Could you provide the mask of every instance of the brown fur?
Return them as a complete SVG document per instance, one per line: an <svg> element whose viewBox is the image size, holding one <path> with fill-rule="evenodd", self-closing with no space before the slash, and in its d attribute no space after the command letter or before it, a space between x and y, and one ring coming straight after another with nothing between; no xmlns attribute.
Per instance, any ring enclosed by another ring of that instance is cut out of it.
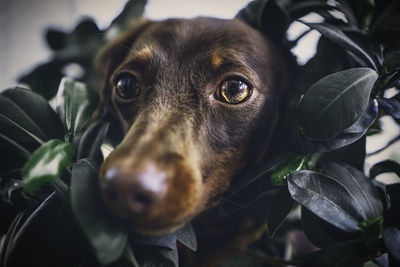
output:
<svg viewBox="0 0 400 267"><path fill-rule="evenodd" d="M97 60L97 65L104 78L102 92L102 105L122 121L126 130L125 138L104 162L100 174L100 184L104 183L106 172L115 166L127 173L137 173L144 172L154 165L158 171L166 176L166 191L153 208L140 216L131 215L126 206L113 203L104 195L105 201L111 210L130 224L133 231L145 234L158 234L172 231L194 218L199 240L200 253L209 251L230 242L247 243L259 235L263 223L244 216L234 218L241 221L232 228L221 230L226 224L226 219L217 218L209 208L217 204L221 196L228 188L234 175L245 166L260 161L268 150L269 140L276 123L279 100L284 90L286 77L284 61L278 49L260 33L238 20L223 20L208 18L199 18L188 20L174 19L158 22L142 21L103 49ZM244 103L232 105L215 100L215 91L226 78L240 76L254 87L251 97ZM136 99L128 101L117 98L113 81L120 71L129 72L136 76L143 88ZM122 181L127 184L120 190L129 190L129 181ZM210 264L208 258L203 258L202 265ZM221 256L209 255L214 259ZM218 229L214 234L212 229Z"/></svg>

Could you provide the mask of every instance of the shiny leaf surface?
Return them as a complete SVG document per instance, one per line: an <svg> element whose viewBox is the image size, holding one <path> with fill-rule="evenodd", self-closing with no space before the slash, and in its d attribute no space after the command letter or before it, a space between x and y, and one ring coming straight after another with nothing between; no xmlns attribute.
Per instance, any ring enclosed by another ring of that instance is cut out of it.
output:
<svg viewBox="0 0 400 267"><path fill-rule="evenodd" d="M358 57L365 63L364 67L369 67L375 70L378 70L378 68L374 61L372 57L342 31L338 27L325 23L311 23L301 22L313 29L316 30L331 41L343 48L351 52Z"/></svg>
<svg viewBox="0 0 400 267"><path fill-rule="evenodd" d="M272 237L274 236L281 226L294 205L294 202L289 193L287 187L282 187L277 191L275 195L270 202L268 209L267 220L267 228L269 236Z"/></svg>
<svg viewBox="0 0 400 267"><path fill-rule="evenodd" d="M313 253L302 263L301 267L322 267L320 266L329 267L362 267L368 255L368 251L363 247L362 241L348 241L341 243L335 244Z"/></svg>
<svg viewBox="0 0 400 267"><path fill-rule="evenodd" d="M63 98L64 101L60 100L59 107L61 113L64 117L64 121L68 136L69 140L76 136L86 125L90 121L97 106L98 101L96 93L88 89L85 84L73 80L69 78L63 78L62 82L61 82L57 98L58 100Z"/></svg>
<svg viewBox="0 0 400 267"><path fill-rule="evenodd" d="M127 231L124 226L120 224L114 216L109 213L105 206L101 197L99 185L97 180L98 174L98 167L96 163L88 159L82 159L73 165L71 180L71 202L72 210L77 220L94 251L95 256L102 265L109 264L120 258L124 251L127 243Z"/></svg>
<svg viewBox="0 0 400 267"><path fill-rule="evenodd" d="M378 117L378 106L376 100L371 100L366 110L354 124L345 130L335 138L328 140L324 140L320 141L310 140L303 137L301 139L303 152L306 153L323 152L335 150L352 144L361 138L366 134L368 130Z"/></svg>
<svg viewBox="0 0 400 267"><path fill-rule="evenodd" d="M354 233L359 231L358 223L382 215L383 211L382 204L372 182L356 169L346 165L340 165L332 163L324 168L326 174L312 171L302 171L296 172L289 176L288 181L289 191L294 199L322 219L340 229L346 232Z"/></svg>
<svg viewBox="0 0 400 267"><path fill-rule="evenodd" d="M53 139L44 144L31 155L22 170L22 178L25 192L34 193L43 183L56 180L60 178L61 174L72 162L75 151L74 146L70 143L64 142L57 139Z"/></svg>
<svg viewBox="0 0 400 267"><path fill-rule="evenodd" d="M271 173L271 183L275 186L285 185L286 184L286 180L289 175L294 172L303 169L306 163L307 159L307 157L299 156L288 161L283 163L276 167L276 170Z"/></svg>
<svg viewBox="0 0 400 267"><path fill-rule="evenodd" d="M377 78L377 73L371 69L367 68L354 68L329 75L320 80L310 87L302 99L299 105L299 124L302 132L307 138L315 140L324 140L331 139L337 136L357 121L367 108L369 101L370 93Z"/></svg>
<svg viewBox="0 0 400 267"><path fill-rule="evenodd" d="M397 228L391 227L387 227L389 228L386 228L383 234L383 241L387 249L391 256L395 258L397 262L400 262L400 230Z"/></svg>
<svg viewBox="0 0 400 267"><path fill-rule="evenodd" d="M56 113L51 108L45 99L28 89L20 88L15 88L4 91L0 96L0 133L17 142L27 142L40 144L50 139L63 137L63 127Z"/></svg>

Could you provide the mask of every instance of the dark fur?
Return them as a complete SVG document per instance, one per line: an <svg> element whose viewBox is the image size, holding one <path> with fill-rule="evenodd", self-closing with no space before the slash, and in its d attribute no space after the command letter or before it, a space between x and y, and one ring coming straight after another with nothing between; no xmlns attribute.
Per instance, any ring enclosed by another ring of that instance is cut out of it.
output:
<svg viewBox="0 0 400 267"><path fill-rule="evenodd" d="M208 18L199 18L188 20L172 19L160 22L142 21L103 49L96 62L104 78L102 93L104 107L121 120L125 126L126 134L122 142L104 162L100 175L100 184L104 183L104 177L107 170L116 165L127 173L144 172L149 164L155 165L159 171L167 175L166 192L151 209L139 215L130 213L122 201L112 201L104 194L105 201L111 210L130 224L133 231L145 234L156 234L170 232L196 217L195 226L198 232L200 254L206 248L215 249L223 243L236 242L246 243L252 240L245 236L258 231L263 223L241 218L235 227L221 232L209 230L223 228L225 223L206 210L218 203L221 195L227 190L234 175L245 166L259 162L268 150L269 141L277 120L278 106L286 85L286 67L280 51L260 33L238 20L223 20ZM215 92L222 81L230 76L239 76L247 80L255 89L250 99L244 103L232 105L215 100ZM113 80L120 71L132 72L137 76L143 88L138 98L131 101L120 101L116 96ZM224 59L220 65L212 61L216 53ZM145 56L136 53L147 47L151 53ZM204 257L202 264L208 264ZM124 179L130 179L128 174Z"/></svg>

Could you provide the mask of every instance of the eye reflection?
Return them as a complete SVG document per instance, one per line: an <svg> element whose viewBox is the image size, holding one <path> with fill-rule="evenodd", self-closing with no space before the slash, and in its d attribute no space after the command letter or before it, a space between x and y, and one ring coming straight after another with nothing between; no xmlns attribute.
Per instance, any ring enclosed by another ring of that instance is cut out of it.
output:
<svg viewBox="0 0 400 267"><path fill-rule="evenodd" d="M119 97L126 100L134 98L138 96L140 92L141 88L141 86L137 79L132 75L128 74L124 74L119 78L117 80L116 87L116 91Z"/></svg>
<svg viewBox="0 0 400 267"><path fill-rule="evenodd" d="M242 81L238 79L228 79L230 80L225 80L220 86L218 89L217 95L217 99L224 102L231 104L238 104L243 102L247 100L251 94L251 89L249 85Z"/></svg>

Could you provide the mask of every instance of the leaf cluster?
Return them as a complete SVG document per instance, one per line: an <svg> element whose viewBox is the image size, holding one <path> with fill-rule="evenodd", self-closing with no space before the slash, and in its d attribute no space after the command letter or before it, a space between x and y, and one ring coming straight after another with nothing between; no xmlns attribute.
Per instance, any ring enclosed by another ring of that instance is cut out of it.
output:
<svg viewBox="0 0 400 267"><path fill-rule="evenodd" d="M239 200L251 190L255 199L268 194L267 221L269 237L278 240L293 230L303 230L306 236L320 250L304 255L298 255L302 260L294 264L305 266L362 266L368 261L373 261L380 266L398 266L398 253L400 246L398 234L399 226L395 213L397 206L392 194L399 186L399 163L393 159L384 160L372 166L368 177L364 172L366 153L366 135L383 132L379 125L381 116L390 116L398 125L400 62L397 55L400 47L399 23L400 5L395 1L339 1L334 2L316 1L260 1L252 1L248 7L239 13L238 17L265 34L282 46L290 49L310 31L318 31L321 35L317 45L317 54L304 65L296 66L291 90L285 102L290 103L289 98L294 96L297 104L289 108L289 121L292 127L282 129L292 131L293 140L283 140L290 143L290 149L278 154L278 158L255 167L258 171L257 176L250 171L241 174L242 184L232 186L240 188L227 198L243 206L250 205ZM293 41L286 40L284 33L293 21L308 26L309 30ZM393 184L384 184L375 178L382 173L394 173L398 182ZM311 13L317 14L323 22L306 22L302 18ZM264 179L271 179L261 185L265 187L255 195L253 185ZM395 136L381 150L394 148L399 136ZM239 209L226 205L222 209L235 212ZM393 232L391 244L384 238ZM251 249L258 251L258 256L266 254L255 247ZM387 97L389 90L394 91L395 96ZM294 215L300 211L300 218ZM279 136L289 136L284 133ZM300 220L300 225L295 222Z"/></svg>

